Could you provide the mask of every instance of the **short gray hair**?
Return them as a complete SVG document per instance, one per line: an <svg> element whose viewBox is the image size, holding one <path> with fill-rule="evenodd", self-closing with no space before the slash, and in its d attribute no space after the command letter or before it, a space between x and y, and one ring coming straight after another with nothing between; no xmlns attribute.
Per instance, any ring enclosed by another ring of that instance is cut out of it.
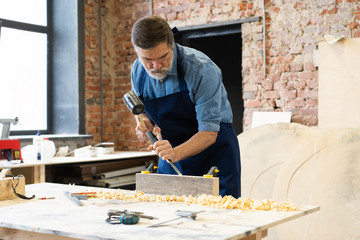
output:
<svg viewBox="0 0 360 240"><path fill-rule="evenodd" d="M135 23L132 29L131 40L134 46L144 49L151 49L155 47L159 44L165 42L172 48L174 41L174 37L171 29L169 25L163 18L156 16L149 16L140 19Z"/></svg>

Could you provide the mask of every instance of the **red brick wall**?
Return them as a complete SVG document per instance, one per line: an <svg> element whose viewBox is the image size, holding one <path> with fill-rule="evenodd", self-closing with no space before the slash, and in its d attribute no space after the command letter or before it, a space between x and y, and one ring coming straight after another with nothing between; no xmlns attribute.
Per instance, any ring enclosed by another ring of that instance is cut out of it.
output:
<svg viewBox="0 0 360 240"><path fill-rule="evenodd" d="M249 128L253 111L293 111L292 121L311 126L317 125L318 93L318 70L314 63L313 55L318 45L318 39L327 34L338 35L343 35L347 38L360 37L360 0L319 0L313 1L277 0L271 1L265 0L266 14L266 77L263 70L263 34L262 21L258 22L246 23L242 25L243 48L242 63L244 110L243 126L245 130ZM103 141L116 141L117 149L126 150L132 150L143 149L147 144L137 140L133 130L136 125L133 117L122 101L122 95L130 90L130 70L133 61L136 57L130 41L131 26L137 19L150 13L150 1L136 0L103 0L101 12L102 31L103 121ZM187 26L218 22L224 22L253 17L262 16L262 1L216 0L195 0L191 1L179 0L153 0L153 15L159 15L168 20L171 26ZM87 0L85 12L86 86L86 132L94 136L94 142L99 142L101 138L100 92L98 0Z"/></svg>

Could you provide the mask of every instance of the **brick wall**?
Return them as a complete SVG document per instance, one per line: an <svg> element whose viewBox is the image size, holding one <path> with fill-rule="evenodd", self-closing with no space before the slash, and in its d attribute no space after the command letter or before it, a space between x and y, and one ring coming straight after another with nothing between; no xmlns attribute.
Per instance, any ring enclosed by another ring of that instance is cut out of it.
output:
<svg viewBox="0 0 360 240"><path fill-rule="evenodd" d="M86 130L87 134L91 134L95 137L88 144L94 144L103 141L115 142L117 150L137 150L142 149L147 145L143 142L138 140L134 132L135 124L134 117L123 103L122 96L131 89L130 77L130 73L132 62L136 59L136 55L132 46L130 39L131 27L138 18L145 15L150 10L149 5L146 1L142 2L130 1L107 0L101 2L101 34L102 56L100 59L99 16L99 2L96 0L88 0L85 4L85 78ZM101 124L101 110L103 115ZM102 58L102 67L99 65ZM102 77L101 75L100 66L102 69ZM101 107L101 100L103 103Z"/></svg>
<svg viewBox="0 0 360 240"><path fill-rule="evenodd" d="M313 51L317 49L319 39L325 34L343 35L347 38L360 37L360 0L314 0L310 1L280 0L269 1L265 0L266 16L266 76L263 67L263 34L262 21L242 24L243 47L242 66L244 107L245 107L243 124L245 130L249 128L253 111L290 111L294 114L291 121L312 126L317 125L318 93L318 70L314 63ZM130 90L130 70L133 61L136 57L130 41L131 26L137 19L150 13L150 1L136 0L103 0L101 9L102 33L102 75L103 89L102 94L103 108L103 141L115 141L118 150L132 150L143 149L147 144L138 140L134 132L135 120L122 101L122 95ZM153 15L159 15L168 20L171 26L187 26L218 22L224 22L253 17L262 16L262 1L216 0L187 1L183 0L153 0ZM99 142L101 138L101 107L99 49L99 37L98 0L89 0L85 2L86 68L86 129L88 134L94 135L94 142Z"/></svg>

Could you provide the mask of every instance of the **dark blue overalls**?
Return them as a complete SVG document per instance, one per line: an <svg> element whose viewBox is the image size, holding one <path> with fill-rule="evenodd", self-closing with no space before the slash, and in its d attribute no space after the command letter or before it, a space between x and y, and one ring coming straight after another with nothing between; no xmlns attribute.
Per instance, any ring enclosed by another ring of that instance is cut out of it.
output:
<svg viewBox="0 0 360 240"><path fill-rule="evenodd" d="M180 91L163 97L149 100L144 100L143 95L143 89L145 77L147 76L144 68L142 69L138 88L140 96L139 97L143 102L145 106L145 113L161 128L162 139L167 140L171 143L173 148L185 142L198 132L198 123L196 117L195 106L189 96L189 92L183 74L179 59L179 54L177 45L175 44L177 55L177 68L180 84ZM225 123L221 122L216 142L202 152L196 155L178 162L174 163L182 174L186 175L201 176L207 173L212 166L217 166L219 170L220 196L231 195L236 198L240 197L240 154L238 140L235 132L232 123ZM159 160L158 173L169 174L176 174L170 164L160 158Z"/></svg>

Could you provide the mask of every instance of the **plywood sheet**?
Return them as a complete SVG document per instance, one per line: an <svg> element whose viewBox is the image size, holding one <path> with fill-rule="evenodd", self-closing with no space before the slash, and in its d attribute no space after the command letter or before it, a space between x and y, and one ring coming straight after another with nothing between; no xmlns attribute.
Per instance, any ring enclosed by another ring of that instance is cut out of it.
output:
<svg viewBox="0 0 360 240"><path fill-rule="evenodd" d="M195 196L203 194L212 195L219 195L219 179L216 177L210 178L206 178L198 176L186 176L162 174L145 174L137 173L136 176L136 190L146 193L163 195L167 194L180 196L184 195L188 196L190 195Z"/></svg>
<svg viewBox="0 0 360 240"><path fill-rule="evenodd" d="M360 101L360 59L359 55L360 51L360 38L355 38L353 39L348 39L343 41L339 41L333 44L329 44L326 42L321 42L319 45L319 110L318 114L319 120L319 126L323 128L355 128L360 127L360 109L358 105Z"/></svg>
<svg viewBox="0 0 360 240"><path fill-rule="evenodd" d="M269 235L265 240L303 240L307 239L346 240L353 240L355 236L360 236L360 157L360 128L339 128L323 129L316 127L309 127L296 123L285 124L266 125L249 130L238 136L241 151L242 171L242 197L249 196L256 199L273 199L277 201L288 201L320 206L321 210L316 214L284 224L275 229L269 229Z"/></svg>

